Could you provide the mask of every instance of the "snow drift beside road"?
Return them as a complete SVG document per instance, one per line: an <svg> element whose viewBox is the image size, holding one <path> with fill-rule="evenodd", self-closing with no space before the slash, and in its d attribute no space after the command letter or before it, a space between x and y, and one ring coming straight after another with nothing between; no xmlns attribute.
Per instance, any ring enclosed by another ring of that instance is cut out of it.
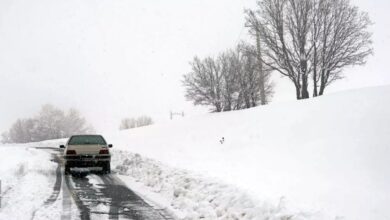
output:
<svg viewBox="0 0 390 220"><path fill-rule="evenodd" d="M53 181L55 180L55 172L56 164L50 160L51 156L49 153L36 149L20 145L8 145L4 146L0 146L0 153L1 157L0 162L0 179L2 182L2 195L3 197L0 212L0 219L12 219L17 220L32 219L32 217L42 206L45 200L49 197L52 192ZM53 219L53 213L46 213L49 217L45 219ZM44 219L39 217L35 219Z"/></svg>
<svg viewBox="0 0 390 220"><path fill-rule="evenodd" d="M214 114L174 121L169 123L125 131L106 137L117 148L159 161L166 166L188 170L200 174L205 178L211 178L238 187L244 195L250 195L253 201L269 202L278 208L282 200L286 210L293 214L302 213L294 218L321 219L344 219L358 220L374 219L381 220L389 219L388 208L390 201L390 126L390 86L385 87L370 88L329 95L313 99L266 106L240 111ZM144 175L153 175L155 167L150 166L150 173ZM196 199L196 195L186 196L186 200ZM206 212L217 212L216 208ZM266 216L256 216L261 219Z"/></svg>

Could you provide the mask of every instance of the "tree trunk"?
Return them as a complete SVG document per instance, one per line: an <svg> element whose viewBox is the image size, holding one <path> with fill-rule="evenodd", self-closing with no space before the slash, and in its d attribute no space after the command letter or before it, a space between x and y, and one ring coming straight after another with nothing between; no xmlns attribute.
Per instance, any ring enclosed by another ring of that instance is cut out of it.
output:
<svg viewBox="0 0 390 220"><path fill-rule="evenodd" d="M302 77L302 81L301 96L302 99L306 99L309 98L308 85L308 76L305 74L303 74Z"/></svg>
<svg viewBox="0 0 390 220"><path fill-rule="evenodd" d="M327 85L327 76L328 76L330 71L328 70L326 73L325 70L322 70L321 80L320 87L319 96L322 96L324 93L325 89Z"/></svg>
<svg viewBox="0 0 390 220"><path fill-rule="evenodd" d="M316 70L314 70L313 75L313 97L317 97L318 95L318 87L316 77L317 77L316 74L317 76Z"/></svg>
<svg viewBox="0 0 390 220"><path fill-rule="evenodd" d="M317 74L317 48L318 47L314 46L314 51L313 68L313 97L317 97L318 95Z"/></svg>
<svg viewBox="0 0 390 220"><path fill-rule="evenodd" d="M252 107L256 107L257 105L256 99L256 95L252 93L251 96Z"/></svg>
<svg viewBox="0 0 390 220"><path fill-rule="evenodd" d="M245 95L245 104L246 108L251 108L251 104L250 99L248 95Z"/></svg>
<svg viewBox="0 0 390 220"><path fill-rule="evenodd" d="M324 94L325 86L326 88L325 83L323 83L322 79L321 82L319 93L319 96L322 96Z"/></svg>
<svg viewBox="0 0 390 220"><path fill-rule="evenodd" d="M308 82L307 65L307 61L306 59L302 59L300 63L301 79L302 83L301 90L301 98L304 99L309 98L308 86ZM304 49L301 49L301 54L304 54Z"/></svg>
<svg viewBox="0 0 390 220"><path fill-rule="evenodd" d="M222 111L222 107L221 107L220 103L215 103L216 112L221 112Z"/></svg>
<svg viewBox="0 0 390 220"><path fill-rule="evenodd" d="M298 83L294 81L294 83L296 90L296 96L297 100L300 100L301 98L301 91L299 83Z"/></svg>

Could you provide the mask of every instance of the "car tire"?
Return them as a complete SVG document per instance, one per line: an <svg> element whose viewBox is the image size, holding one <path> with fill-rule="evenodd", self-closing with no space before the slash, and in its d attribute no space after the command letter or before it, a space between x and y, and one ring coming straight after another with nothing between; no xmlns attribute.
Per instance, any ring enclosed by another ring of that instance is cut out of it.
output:
<svg viewBox="0 0 390 220"><path fill-rule="evenodd" d="M70 166L66 165L65 166L65 170L64 171L65 175L67 175L71 174Z"/></svg>
<svg viewBox="0 0 390 220"><path fill-rule="evenodd" d="M107 162L103 165L102 170L103 174L107 174L111 173L110 162Z"/></svg>

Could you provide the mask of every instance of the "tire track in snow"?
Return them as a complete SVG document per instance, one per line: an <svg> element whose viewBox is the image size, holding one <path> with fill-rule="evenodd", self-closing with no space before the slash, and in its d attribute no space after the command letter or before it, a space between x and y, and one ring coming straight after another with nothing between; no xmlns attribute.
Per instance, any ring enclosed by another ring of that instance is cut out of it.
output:
<svg viewBox="0 0 390 220"><path fill-rule="evenodd" d="M91 220L95 215L102 216L106 216L111 219L154 220L166 220L171 218L161 213L161 210L156 209L147 203L130 189L118 178L114 174L108 175L100 175L96 176L92 175L87 177L83 176L64 175L62 171L63 161L61 155L53 153L53 161L58 164L56 171L56 180L53 187L53 191L49 198L44 202L43 207L48 207L58 200L59 195L62 189L62 207L61 220L67 220L71 219L72 199L79 210L81 220ZM89 181L95 178L99 179L101 184L97 184ZM54 150L60 153L60 149L50 148L40 148L44 150ZM31 219L34 219L36 213L39 209L34 211ZM106 207L108 211L104 211Z"/></svg>
<svg viewBox="0 0 390 220"><path fill-rule="evenodd" d="M100 176L104 183L106 187L101 190L106 198L110 198L110 214L114 216L121 216L129 218L135 220L160 220L173 219L166 217L147 203L139 196L130 189L118 178L113 174L108 175Z"/></svg>
<svg viewBox="0 0 390 220"><path fill-rule="evenodd" d="M71 199L71 195L69 190L65 183L62 183L62 207L61 220L67 220L71 219L71 208L72 204ZM63 178L63 182L65 181Z"/></svg>
<svg viewBox="0 0 390 220"><path fill-rule="evenodd" d="M146 220L163 220L172 219L164 215L158 210L154 208L147 203L140 197L127 187L125 185L121 180L114 175L88 175L87 177L65 176L66 183L80 212L80 219L85 220L94 219L94 216L107 216L107 218L116 220L119 219ZM95 183L96 180L101 183Z"/></svg>
<svg viewBox="0 0 390 220"><path fill-rule="evenodd" d="M52 194L51 195L44 203L45 206L48 206L54 203L58 198L61 188L62 183L61 164L60 158L55 154L52 154L53 158L53 161L57 163L56 174L56 180L54 185Z"/></svg>
<svg viewBox="0 0 390 220"><path fill-rule="evenodd" d="M83 203L82 198L86 195L91 194L90 190L87 189L91 188L85 182L85 181L81 180L81 181L71 177L70 175L66 175L65 177L65 181L68 189L69 189L71 196L80 212L80 219L83 220L89 220L91 219L90 214L90 208L86 205ZM71 183L71 178L76 181L74 182L75 186Z"/></svg>
<svg viewBox="0 0 390 220"><path fill-rule="evenodd" d="M66 187L64 175L61 168L63 165L63 160L60 154L61 150L57 148L45 147L40 147L36 149L53 150L60 153L54 154L53 152L52 157L53 155L53 161L57 163L58 165L56 171L56 181L54 186L52 195L46 200L44 204L47 206L53 204L58 198L61 191L62 189L62 205L61 220L67 220L71 219L71 208L72 204L70 191L69 191L68 187Z"/></svg>
<svg viewBox="0 0 390 220"><path fill-rule="evenodd" d="M52 153L53 161L57 163L56 174L56 178L55 183L53 187L53 191L49 198L43 203L43 206L33 211L31 218L31 220L33 220L34 219L37 212L43 208L46 208L53 204L58 198L61 188L62 182L61 165L61 161L59 157L58 158L57 154Z"/></svg>

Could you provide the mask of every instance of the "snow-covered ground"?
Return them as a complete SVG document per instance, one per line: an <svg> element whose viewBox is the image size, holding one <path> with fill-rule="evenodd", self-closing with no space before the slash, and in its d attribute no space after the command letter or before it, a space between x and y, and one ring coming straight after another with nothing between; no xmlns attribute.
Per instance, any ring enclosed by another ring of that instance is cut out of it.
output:
<svg viewBox="0 0 390 220"><path fill-rule="evenodd" d="M133 177L135 181L144 185L151 191L161 196L165 202L182 217L189 219L340 219L362 220L371 219L381 220L390 219L388 208L390 201L390 115L390 86L342 92L308 100L277 104L240 111L207 115L175 121L109 135L107 139L123 152L118 152L114 163L120 172Z"/></svg>
<svg viewBox="0 0 390 220"><path fill-rule="evenodd" d="M43 205L46 199L50 196L55 179L55 172L56 164L50 161L51 155L46 152L25 146L19 145L0 146L0 153L1 157L0 162L0 178L2 185L2 199L0 211L0 219L13 219L17 220L30 219L33 214L37 214ZM52 219L49 211L45 215L49 215L49 217L45 219ZM42 220L46 218L38 218Z"/></svg>
<svg viewBox="0 0 390 220"><path fill-rule="evenodd" d="M142 128L104 134L107 140L114 144L112 168L128 186L157 207L166 209L180 219L196 219L221 220L239 219L298 220L305 219L388 220L390 216L387 208L390 203L390 103L390 86L344 92L308 100L277 104L240 111L205 115ZM21 146L0 146L0 175L3 185L3 197L0 219L29 219L35 213L35 219L58 219L61 214L61 200L56 201L49 207L41 206L51 193L55 178L56 164L50 161L50 151L38 150L30 147L56 147L66 140L55 140ZM71 213L74 218L78 213Z"/></svg>

